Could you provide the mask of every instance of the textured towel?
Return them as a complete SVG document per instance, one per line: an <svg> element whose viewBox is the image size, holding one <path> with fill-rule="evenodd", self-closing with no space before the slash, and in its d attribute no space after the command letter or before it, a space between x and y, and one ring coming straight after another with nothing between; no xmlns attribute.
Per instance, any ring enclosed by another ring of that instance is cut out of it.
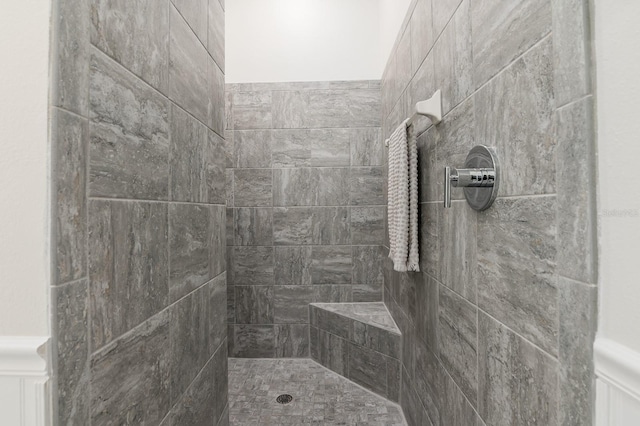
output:
<svg viewBox="0 0 640 426"><path fill-rule="evenodd" d="M395 271L419 271L418 222L418 168L417 145L413 127L406 120L393 132L388 141L389 146L388 195L388 222L390 242L390 251L389 256L393 262Z"/></svg>

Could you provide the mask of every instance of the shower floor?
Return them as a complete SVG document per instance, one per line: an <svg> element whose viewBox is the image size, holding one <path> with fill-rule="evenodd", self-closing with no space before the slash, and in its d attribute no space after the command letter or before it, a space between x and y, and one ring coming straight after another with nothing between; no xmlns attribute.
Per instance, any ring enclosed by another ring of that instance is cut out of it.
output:
<svg viewBox="0 0 640 426"><path fill-rule="evenodd" d="M309 359L251 359L229 358L229 404L230 426L251 425L301 425L305 424L326 425L359 425L376 426L407 425L398 405L372 393ZM279 404L275 399L282 394L290 394L294 399L288 404Z"/></svg>

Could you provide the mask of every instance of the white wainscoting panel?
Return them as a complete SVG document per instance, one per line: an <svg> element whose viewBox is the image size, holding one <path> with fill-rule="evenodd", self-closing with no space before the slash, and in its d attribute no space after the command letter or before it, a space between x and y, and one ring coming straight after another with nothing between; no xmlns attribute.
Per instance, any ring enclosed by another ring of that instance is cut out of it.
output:
<svg viewBox="0 0 640 426"><path fill-rule="evenodd" d="M596 426L640 426L640 353L634 351L623 345L611 340L603 338L596 338L594 345L595 368L596 374Z"/></svg>
<svg viewBox="0 0 640 426"><path fill-rule="evenodd" d="M4 426L44 426L48 424L49 375L47 362L49 337L0 337L0 424Z"/></svg>

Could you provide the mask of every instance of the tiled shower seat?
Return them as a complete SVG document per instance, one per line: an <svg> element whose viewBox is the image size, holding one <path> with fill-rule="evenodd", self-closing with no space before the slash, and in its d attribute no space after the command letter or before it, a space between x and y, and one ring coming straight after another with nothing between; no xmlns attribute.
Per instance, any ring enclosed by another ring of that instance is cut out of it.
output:
<svg viewBox="0 0 640 426"><path fill-rule="evenodd" d="M401 334L390 314L382 302L370 303L314 303L309 305L310 313L310 335L311 357L324 366L374 392L394 401L399 400Z"/></svg>

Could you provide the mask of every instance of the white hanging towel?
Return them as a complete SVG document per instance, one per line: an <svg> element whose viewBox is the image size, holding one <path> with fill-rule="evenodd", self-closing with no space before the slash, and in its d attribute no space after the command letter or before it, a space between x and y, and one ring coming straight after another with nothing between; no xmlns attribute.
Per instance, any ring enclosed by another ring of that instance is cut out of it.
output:
<svg viewBox="0 0 640 426"><path fill-rule="evenodd" d="M395 271L419 271L418 220L418 168L417 145L413 126L408 124L409 120L405 120L392 134L388 141L389 148L388 193L388 223L390 242L390 250L389 257L393 262Z"/></svg>

